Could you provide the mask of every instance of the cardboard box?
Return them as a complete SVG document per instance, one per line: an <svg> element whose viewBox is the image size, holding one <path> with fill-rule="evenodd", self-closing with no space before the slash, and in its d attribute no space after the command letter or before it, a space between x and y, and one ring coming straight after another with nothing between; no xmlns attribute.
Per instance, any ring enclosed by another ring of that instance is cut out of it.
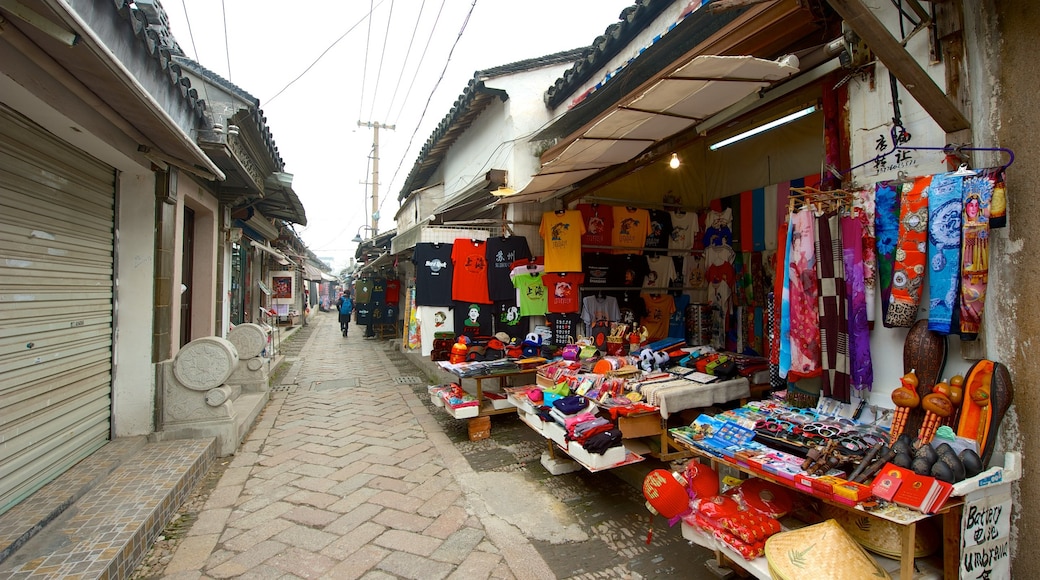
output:
<svg viewBox="0 0 1040 580"><path fill-rule="evenodd" d="M647 413L645 414L618 417L618 426L621 431L623 438L636 438L652 436L659 436L662 431L662 417L657 413Z"/></svg>

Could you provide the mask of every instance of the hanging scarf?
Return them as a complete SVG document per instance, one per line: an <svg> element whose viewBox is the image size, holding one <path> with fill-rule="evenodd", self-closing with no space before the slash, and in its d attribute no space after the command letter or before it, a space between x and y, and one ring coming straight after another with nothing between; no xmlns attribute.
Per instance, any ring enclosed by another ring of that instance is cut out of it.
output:
<svg viewBox="0 0 1040 580"><path fill-rule="evenodd" d="M790 276L790 327L791 361L787 380L796 380L819 376L821 372L820 363L820 338L815 245L813 231L814 216L812 210L804 209L791 216L791 244L788 248Z"/></svg>
<svg viewBox="0 0 1040 580"><path fill-rule="evenodd" d="M860 228L861 250L856 254L862 257L862 277L865 290L866 314L868 323L871 328L875 319L875 292L877 277L877 262L875 230L875 206L874 191L861 189L853 192L853 218L860 222ZM846 237L845 240L850 242L856 238Z"/></svg>
<svg viewBox="0 0 1040 580"><path fill-rule="evenodd" d="M887 315L890 299L894 258L899 232L899 193L901 186L887 182L877 182L875 186L875 213L876 263L876 274L881 294L882 316L881 320L884 321Z"/></svg>
<svg viewBox="0 0 1040 580"><path fill-rule="evenodd" d="M989 240L989 212L993 193L996 183L992 172L983 172L976 176L964 178L963 184L961 283L960 324L961 340L976 340L980 329L988 280Z"/></svg>
<svg viewBox="0 0 1040 580"><path fill-rule="evenodd" d="M865 265L863 250L866 246L854 242L864 236L862 221L854 216L841 219L841 230L844 243L843 252L848 306L849 366L851 386L858 391L872 388L873 378L870 344L870 330L868 318L866 285L864 277Z"/></svg>
<svg viewBox="0 0 1040 580"><path fill-rule="evenodd" d="M910 189L905 188L901 199L899 229L899 239L896 251L896 260L893 267L891 295L889 308L885 318L885 326L910 328L916 320L925 276L928 206L926 191L931 181L931 176L916 177Z"/></svg>
<svg viewBox="0 0 1040 580"><path fill-rule="evenodd" d="M780 297L780 315L778 316L779 330L778 340L779 344L778 353L779 376L786 380L790 371L792 359L791 330L791 300L792 284L789 258L790 260L794 227L793 215L788 217L786 235L778 252L777 268L782 286ZM782 255L784 260L779 260Z"/></svg>
<svg viewBox="0 0 1040 580"><path fill-rule="evenodd" d="M822 373L821 390L822 394L846 403L850 402L850 388L848 338L848 322L846 310L846 289L843 245L837 212L832 211L814 218L815 248L817 259L815 268L818 281L818 297L821 364Z"/></svg>
<svg viewBox="0 0 1040 580"><path fill-rule="evenodd" d="M948 173L933 176L928 192L928 252L929 308L928 329L943 335L950 335L954 309L959 307L958 294L960 283L960 261L962 194L963 177Z"/></svg>

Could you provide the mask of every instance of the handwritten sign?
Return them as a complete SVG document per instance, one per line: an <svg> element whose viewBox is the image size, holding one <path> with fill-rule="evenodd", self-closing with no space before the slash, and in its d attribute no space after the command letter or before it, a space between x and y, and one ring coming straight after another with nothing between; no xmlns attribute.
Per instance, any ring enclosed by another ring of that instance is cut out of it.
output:
<svg viewBox="0 0 1040 580"><path fill-rule="evenodd" d="M963 510L961 530L961 558L959 578L963 580L1010 580L1010 524L1012 501L1008 494L988 497L966 504Z"/></svg>

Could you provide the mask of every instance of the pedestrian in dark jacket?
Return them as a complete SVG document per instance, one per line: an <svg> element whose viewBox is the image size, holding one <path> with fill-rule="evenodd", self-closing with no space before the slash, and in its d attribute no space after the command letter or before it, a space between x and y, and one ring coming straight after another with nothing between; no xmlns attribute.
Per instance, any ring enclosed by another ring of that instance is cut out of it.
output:
<svg viewBox="0 0 1040 580"><path fill-rule="evenodd" d="M344 293L339 298L336 303L339 314L339 322L341 327L341 331L344 337L348 336L349 325L354 307L353 301L348 294Z"/></svg>

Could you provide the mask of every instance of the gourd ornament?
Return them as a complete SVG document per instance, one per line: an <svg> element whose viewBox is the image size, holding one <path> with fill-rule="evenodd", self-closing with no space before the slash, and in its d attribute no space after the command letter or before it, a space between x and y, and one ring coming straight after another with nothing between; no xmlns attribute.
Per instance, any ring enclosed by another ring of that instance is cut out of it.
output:
<svg viewBox="0 0 1040 580"><path fill-rule="evenodd" d="M921 401L917 391L918 379L913 369L900 378L901 386L895 389L891 396L893 402L896 406L889 437L890 444L894 444L904 431L911 410L917 408Z"/></svg>

